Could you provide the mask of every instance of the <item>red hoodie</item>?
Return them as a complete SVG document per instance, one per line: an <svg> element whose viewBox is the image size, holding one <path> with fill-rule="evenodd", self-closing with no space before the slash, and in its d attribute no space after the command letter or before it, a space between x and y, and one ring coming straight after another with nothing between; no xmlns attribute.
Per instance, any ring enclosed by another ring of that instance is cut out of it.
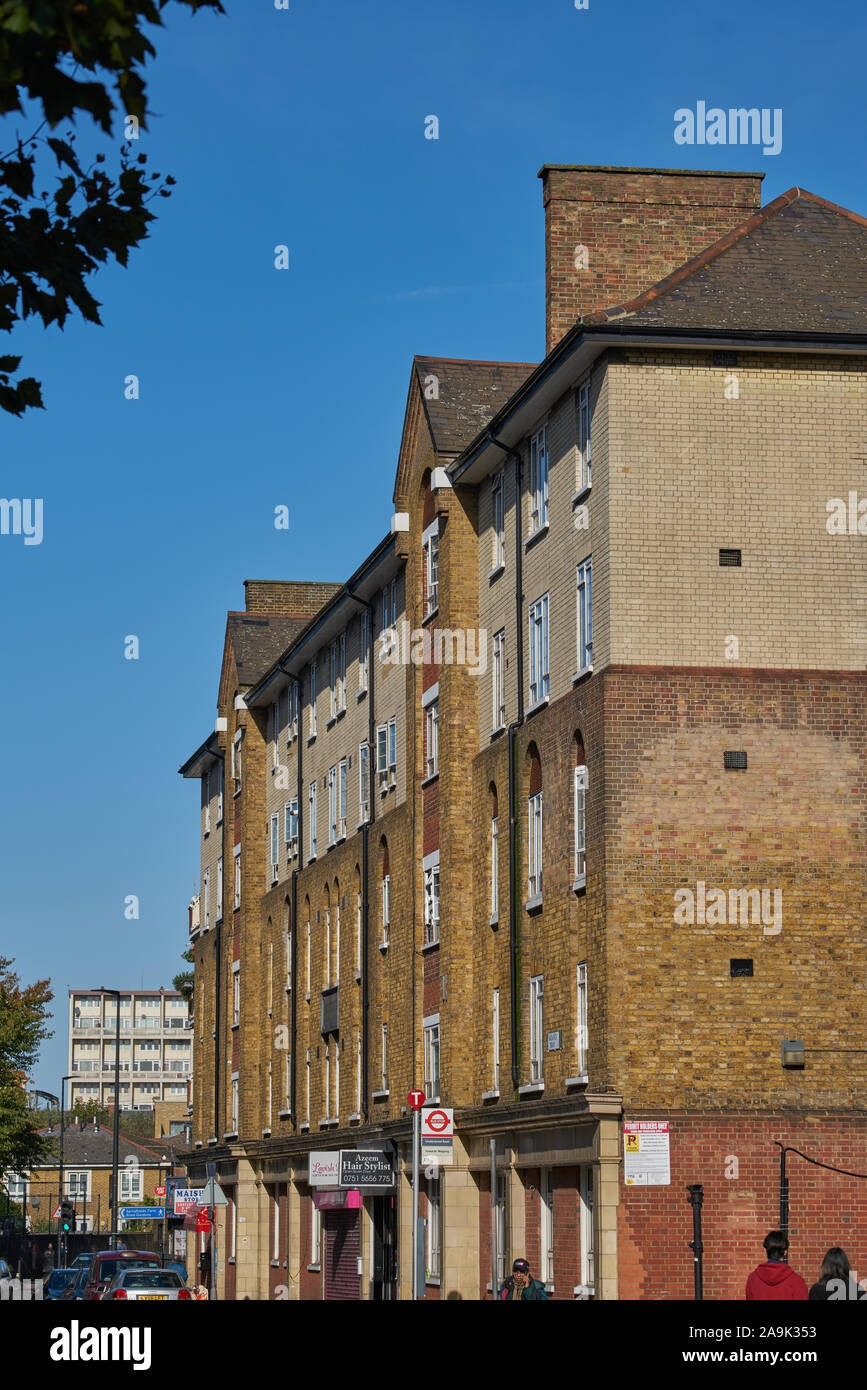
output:
<svg viewBox="0 0 867 1390"><path fill-rule="evenodd" d="M746 1286L746 1300L808 1301L808 1291L805 1282L785 1262L767 1262L758 1266L749 1276Z"/></svg>

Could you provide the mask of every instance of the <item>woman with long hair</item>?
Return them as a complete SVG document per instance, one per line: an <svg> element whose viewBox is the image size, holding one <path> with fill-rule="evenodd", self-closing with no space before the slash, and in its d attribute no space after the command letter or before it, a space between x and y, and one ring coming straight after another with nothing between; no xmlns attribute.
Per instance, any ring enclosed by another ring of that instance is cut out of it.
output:
<svg viewBox="0 0 867 1390"><path fill-rule="evenodd" d="M832 1247L827 1251L823 1261L818 1282L810 1288L809 1297L810 1301L818 1301L848 1299L858 1299L860 1295L857 1283L851 1273L851 1268L845 1251L840 1247Z"/></svg>

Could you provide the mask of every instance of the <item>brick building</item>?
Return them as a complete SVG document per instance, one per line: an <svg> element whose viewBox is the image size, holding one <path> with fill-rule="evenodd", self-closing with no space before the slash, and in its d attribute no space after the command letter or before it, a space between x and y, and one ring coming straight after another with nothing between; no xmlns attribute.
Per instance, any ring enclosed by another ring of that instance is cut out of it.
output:
<svg viewBox="0 0 867 1390"><path fill-rule="evenodd" d="M541 171L546 217L547 355L541 365L414 359L388 534L344 584L247 583L247 612L229 615L215 730L181 770L203 783L202 870L210 906L191 928L196 963L192 1179L212 1160L231 1199L224 1223L225 1297L382 1298L410 1296L409 1086L456 1110L455 1164L425 1179L427 1297L490 1297L493 1229L498 1278L524 1253L557 1298L689 1298L693 1285L686 1183L704 1184L707 1297L739 1297L765 1231L777 1223L780 1143L830 1167L789 1157L792 1261L812 1274L831 1243L867 1259L867 1188L847 1173L867 1173L866 1075L859 1044L864 992L865 782L867 221L797 188L761 208L759 174L548 166ZM392 1149L398 1172L396 1194L338 1207L313 1198L310 1153L365 1145ZM669 1126L670 1182L649 1183L625 1153L624 1122ZM792 1067L785 1040L802 1042L804 1066Z"/></svg>

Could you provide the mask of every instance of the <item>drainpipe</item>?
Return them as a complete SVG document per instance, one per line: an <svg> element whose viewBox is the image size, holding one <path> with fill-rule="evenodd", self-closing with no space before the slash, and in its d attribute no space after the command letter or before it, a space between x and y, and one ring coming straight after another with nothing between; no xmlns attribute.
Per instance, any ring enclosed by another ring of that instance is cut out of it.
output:
<svg viewBox="0 0 867 1390"><path fill-rule="evenodd" d="M520 1078L520 1039L519 1032L520 1014L519 981L520 945L518 921L519 900L518 851L518 828L515 747L515 732L524 724L523 593L522 506L520 456L488 429L487 435L491 442L514 461L515 494L516 580L515 599L517 675L517 718L509 724L507 732L508 751L509 823L509 920L511 1077L513 1090L517 1091Z"/></svg>
<svg viewBox="0 0 867 1390"><path fill-rule="evenodd" d="M222 951L222 928L223 904L220 903L220 920L215 923L215 1030L213 1135L219 1138L218 1120L220 1111L219 1105L220 1095L220 1058L222 1045L220 1037L221 1017ZM226 879L225 866L225 833L227 821L226 807L227 795L225 772L225 749L222 753L218 751L214 755L223 763L223 816L221 830L224 871L224 896ZM192 1007L195 1015L195 999Z"/></svg>
<svg viewBox="0 0 867 1390"><path fill-rule="evenodd" d="M374 702L375 686L373 652L374 609L371 603L360 598L354 593L351 585L346 583L346 593L367 612L368 618L368 748L369 802L368 817L363 827L362 842L362 958L361 963L362 983L362 1060L362 1116L365 1123L369 1120L369 1089L368 1085L369 1057L369 992L368 973L369 905L369 832L374 813L375 775L375 721Z"/></svg>
<svg viewBox="0 0 867 1390"><path fill-rule="evenodd" d="M296 1126L296 1078L297 1056L296 1036L297 1014L297 941L298 936L297 913L297 882L299 870L297 866L303 864L302 761L303 740L302 735L303 722L302 718L301 681L277 663L280 671L292 681L296 690L296 704L298 723L297 746L297 778L296 785L298 848L297 863L291 875L291 971L292 987L290 1005L291 1064L290 1073L290 1124Z"/></svg>

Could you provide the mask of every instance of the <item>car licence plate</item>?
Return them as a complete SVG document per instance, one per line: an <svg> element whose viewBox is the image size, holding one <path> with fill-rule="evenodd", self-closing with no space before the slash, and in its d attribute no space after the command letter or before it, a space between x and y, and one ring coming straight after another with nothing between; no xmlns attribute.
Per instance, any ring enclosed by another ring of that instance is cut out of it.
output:
<svg viewBox="0 0 867 1390"><path fill-rule="evenodd" d="M168 1296L163 1294L154 1294L152 1295L138 1295L138 1301L167 1301Z"/></svg>

